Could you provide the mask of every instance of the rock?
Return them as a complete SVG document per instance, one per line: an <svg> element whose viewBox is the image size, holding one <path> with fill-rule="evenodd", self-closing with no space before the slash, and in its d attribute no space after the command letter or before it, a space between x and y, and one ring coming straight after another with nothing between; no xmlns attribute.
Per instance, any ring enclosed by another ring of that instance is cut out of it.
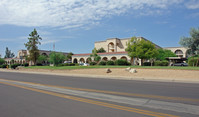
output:
<svg viewBox="0 0 199 117"><path fill-rule="evenodd" d="M111 73L112 71L108 68L107 70L106 68L106 73Z"/></svg>
<svg viewBox="0 0 199 117"><path fill-rule="evenodd" d="M132 69L128 71L131 73L137 73L136 69Z"/></svg>
<svg viewBox="0 0 199 117"><path fill-rule="evenodd" d="M124 70L126 71L130 71L132 69L129 67Z"/></svg>

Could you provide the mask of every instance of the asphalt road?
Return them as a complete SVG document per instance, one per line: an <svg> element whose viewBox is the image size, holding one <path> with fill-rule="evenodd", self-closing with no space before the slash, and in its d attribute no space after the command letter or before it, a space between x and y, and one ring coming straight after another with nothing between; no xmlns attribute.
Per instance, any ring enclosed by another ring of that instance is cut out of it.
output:
<svg viewBox="0 0 199 117"><path fill-rule="evenodd" d="M4 72L0 72L0 116L5 117L132 117L155 116L176 116L195 117L199 116L199 84L187 83L179 83L157 82L126 80L117 80L94 78L87 78L63 76L44 75Z"/></svg>

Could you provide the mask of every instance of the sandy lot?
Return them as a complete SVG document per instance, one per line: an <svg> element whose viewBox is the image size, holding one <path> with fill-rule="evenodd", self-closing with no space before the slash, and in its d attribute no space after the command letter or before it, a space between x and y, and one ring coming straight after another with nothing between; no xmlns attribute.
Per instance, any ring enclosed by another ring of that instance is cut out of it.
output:
<svg viewBox="0 0 199 117"><path fill-rule="evenodd" d="M120 79L124 79L133 80L131 79L140 80L154 80L159 81L159 80L163 81L182 82L195 82L199 83L199 70L181 70L163 69L136 69L137 71L137 73L131 73L127 71L126 72L124 68L111 68L112 73L106 73L106 68L99 68L95 69L85 69L67 70L56 70L38 69L28 69L10 70L3 70L6 71L16 72L31 73L52 74L57 75L75 76L90 77L94 78L99 77L103 78Z"/></svg>

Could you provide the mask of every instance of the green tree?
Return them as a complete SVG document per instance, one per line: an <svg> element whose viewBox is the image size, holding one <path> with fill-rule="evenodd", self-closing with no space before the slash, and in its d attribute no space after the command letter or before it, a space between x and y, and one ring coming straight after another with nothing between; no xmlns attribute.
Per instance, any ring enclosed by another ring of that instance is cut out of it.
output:
<svg viewBox="0 0 199 117"><path fill-rule="evenodd" d="M190 37L182 37L180 40L179 44L183 46L184 47L190 48L190 53L193 57L194 56L199 54L199 27L197 28L191 28L190 31ZM196 64L199 62L199 57L198 60ZM194 67L194 62L193 65Z"/></svg>
<svg viewBox="0 0 199 117"><path fill-rule="evenodd" d="M68 60L72 60L72 57L73 53L71 52L69 53L68 54L66 57L67 62Z"/></svg>
<svg viewBox="0 0 199 117"><path fill-rule="evenodd" d="M32 61L34 65L35 65L39 56L39 50L37 45L39 44L40 45L42 44L38 41L43 39L38 35L38 34L35 28L29 35L28 41L29 40L26 44L25 42L25 47L26 47L30 54L28 58Z"/></svg>
<svg viewBox="0 0 199 117"><path fill-rule="evenodd" d="M96 53L105 53L106 52L104 48L102 47L96 51L98 52Z"/></svg>
<svg viewBox="0 0 199 117"><path fill-rule="evenodd" d="M39 55L38 60L39 63L42 63L48 60L48 57L44 55Z"/></svg>
<svg viewBox="0 0 199 117"><path fill-rule="evenodd" d="M92 54L90 55L91 59L92 57L95 62L99 62L101 59L101 58L97 53L97 49L95 47L92 51Z"/></svg>
<svg viewBox="0 0 199 117"><path fill-rule="evenodd" d="M3 58L13 58L15 56L14 53L10 52L12 51L7 48L9 47L6 47L5 53L5 57Z"/></svg>
<svg viewBox="0 0 199 117"><path fill-rule="evenodd" d="M167 57L177 57L175 53L174 54L171 50L159 49L158 50L158 55L156 57L157 60L162 60L160 61L165 60L166 60Z"/></svg>
<svg viewBox="0 0 199 117"><path fill-rule="evenodd" d="M0 65L4 64L5 62L5 60L1 58L0 59Z"/></svg>
<svg viewBox="0 0 199 117"><path fill-rule="evenodd" d="M132 58L137 58L141 59L141 65L143 65L143 61L144 59L148 59L151 60L151 64L153 60L158 54L158 52L154 44L153 44L149 41L147 41L143 39L137 39L136 37L132 37L130 41L127 44L127 48L125 49L128 53L128 57L129 56Z"/></svg>
<svg viewBox="0 0 199 117"><path fill-rule="evenodd" d="M50 63L55 65L56 66L61 63L63 63L66 58L66 56L64 54L55 52L51 52L53 53L50 53L49 57L51 57L49 59Z"/></svg>

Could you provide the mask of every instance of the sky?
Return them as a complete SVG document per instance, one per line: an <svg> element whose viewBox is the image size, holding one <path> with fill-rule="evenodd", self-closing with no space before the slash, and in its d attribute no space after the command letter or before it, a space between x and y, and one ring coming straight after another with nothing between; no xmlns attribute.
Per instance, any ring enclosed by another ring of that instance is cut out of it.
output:
<svg viewBox="0 0 199 117"><path fill-rule="evenodd" d="M81 53L91 53L96 41L102 41L111 38L127 38L135 36L139 37L143 37L162 47L178 47L180 39L182 36L189 37L190 28L199 28L199 0L0 0L0 54L4 58L6 46L17 55L17 51L21 49L26 49L24 45L28 40L29 35L35 28L42 38L41 45L38 45L39 49L44 50L53 50L53 43L55 43L55 50L63 52L72 52L76 54Z"/></svg>

